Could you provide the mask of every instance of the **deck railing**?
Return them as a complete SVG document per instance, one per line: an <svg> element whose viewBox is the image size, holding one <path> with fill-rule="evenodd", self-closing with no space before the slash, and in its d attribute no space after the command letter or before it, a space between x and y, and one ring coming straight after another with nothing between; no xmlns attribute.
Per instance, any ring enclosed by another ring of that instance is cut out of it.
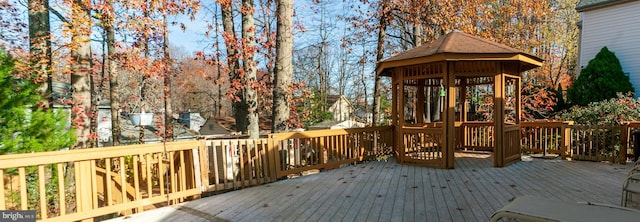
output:
<svg viewBox="0 0 640 222"><path fill-rule="evenodd" d="M357 129L324 130L271 134L265 139L202 140L63 151L8 155L0 156L0 210L36 210L39 220L50 221L72 221L111 217L138 212L154 207L177 203L201 196L207 192L220 192L268 183L289 175L302 173L309 170L337 168L341 165L394 154L393 146L394 138L392 127L372 127ZM633 123L612 127L598 127L576 126L569 122L523 122L520 129L522 152L555 154L580 160L607 160L624 163L634 143L631 133L640 127L640 123ZM409 152L415 160L426 160L441 158L439 131L409 130L402 138L403 143L413 144L402 152ZM493 143L492 124L468 124L462 129L471 134L464 137L462 146L484 149ZM518 137L510 134L509 139Z"/></svg>
<svg viewBox="0 0 640 222"><path fill-rule="evenodd" d="M616 126L594 126L576 125L572 122L530 122L522 124L522 148L523 152L550 154L557 154L564 158L570 157L575 160L600 161L609 161L624 164L629 156L633 153L633 141L632 132L640 128L640 123L634 122Z"/></svg>
<svg viewBox="0 0 640 222"><path fill-rule="evenodd" d="M393 134L392 127L374 127L358 129L308 131L310 132L271 134L268 139L200 140L76 150L8 155L0 155L0 210L35 210L40 221L72 221L102 219L133 213L160 206L174 204L198 197L207 192L217 192L231 190L273 182L278 178L312 169L331 169L342 164L365 160L392 154Z"/></svg>
<svg viewBox="0 0 640 222"><path fill-rule="evenodd" d="M568 153L570 145L570 139L571 131L569 127L574 124L571 122L544 122L540 121L538 122L525 122L521 123L521 134L522 132L521 143L522 151L525 152L536 153L545 155L550 154L560 155L564 160Z"/></svg>
<svg viewBox="0 0 640 222"><path fill-rule="evenodd" d="M56 221L78 221L102 216L107 218L109 214L125 214L142 211L144 207L156 204L170 204L180 202L187 198L194 197L200 194L200 189L197 185L199 178L194 176L199 167L193 159L198 159L198 141L193 141L162 144L151 144L38 153L7 155L0 156L0 210L36 210L39 220Z"/></svg>
<svg viewBox="0 0 640 222"><path fill-rule="evenodd" d="M273 163L268 158L268 152L269 146L268 139L221 139L217 140L200 140L200 152L202 156L200 159L202 167L201 170L203 189L205 191L222 191L241 188L258 185L274 181L275 177L269 169L273 168Z"/></svg>
<svg viewBox="0 0 640 222"><path fill-rule="evenodd" d="M330 169L337 168L341 165L393 154L393 131L391 127L372 127L366 128L323 130L269 134L269 140L271 147L275 152L271 152L275 165L275 176L278 178L293 174L299 174L305 171L315 169Z"/></svg>

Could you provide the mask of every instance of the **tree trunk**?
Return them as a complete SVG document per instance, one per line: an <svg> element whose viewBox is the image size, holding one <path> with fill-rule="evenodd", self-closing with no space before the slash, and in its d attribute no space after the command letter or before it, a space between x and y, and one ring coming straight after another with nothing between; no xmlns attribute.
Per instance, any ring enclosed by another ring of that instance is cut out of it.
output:
<svg viewBox="0 0 640 222"><path fill-rule="evenodd" d="M257 83L256 66L254 59L255 47L255 28L253 0L242 0L242 11L244 12L242 15L242 29L244 61L244 74L245 72L244 81L245 81L244 96L243 96L247 113L246 119L248 123L247 132L249 134L249 138L255 139L259 138L258 109L257 93L254 85Z"/></svg>
<svg viewBox="0 0 640 222"><path fill-rule="evenodd" d="M223 30L225 34L225 42L227 53L227 59L229 70L230 80L238 79L237 72L239 65L236 57L237 51L236 41L233 17L233 1L229 1L221 5L223 25ZM235 95L239 97L238 99L232 101L232 106L236 123L236 130L242 132L246 132L247 124L246 122L247 112L243 102L243 96L240 92Z"/></svg>
<svg viewBox="0 0 640 222"><path fill-rule="evenodd" d="M380 122L381 114L380 116L381 102L381 97L382 77L377 74L375 78L374 93L373 110L372 114L373 126L377 126ZM386 37L386 22L387 16L385 12L381 12L383 13L380 18L380 23L378 39L377 44L377 52L376 61L382 60L384 56L384 45Z"/></svg>
<svg viewBox="0 0 640 222"><path fill-rule="evenodd" d="M222 105L222 84L217 81L221 79L221 65L222 65L220 57L221 53L220 51L220 47L218 39L219 34L216 34L215 37L216 57L216 61L217 77L215 82L216 82L218 94L217 97L218 100L214 103L217 104L214 108L215 112L215 116L219 116L217 117L223 116L221 115ZM219 33L219 22L217 14L214 17L215 33ZM215 13L217 13L217 8L216 6Z"/></svg>
<svg viewBox="0 0 640 222"><path fill-rule="evenodd" d="M109 89L111 117L111 121L112 129L111 128L113 145L116 146L120 145L121 130L120 123L120 96L118 78L117 64L115 56L116 54L114 21L111 19L105 23L107 41L108 57L107 70L109 78ZM113 0L109 0L109 4L113 5Z"/></svg>
<svg viewBox="0 0 640 222"><path fill-rule="evenodd" d="M51 71L52 67L51 52L50 27L48 5L48 0L29 0L28 3L29 35L30 57L30 61L32 68L32 77L37 83L41 84L38 90L38 92L42 95L49 100L44 106L48 107L53 104L52 89L52 84Z"/></svg>
<svg viewBox="0 0 640 222"><path fill-rule="evenodd" d="M276 51L276 58L273 95L273 111L272 132L283 132L288 130L289 110L290 92L289 88L293 71L292 66L293 42L292 29L293 7L293 0L276 0L277 7L276 14L278 15L277 22Z"/></svg>
<svg viewBox="0 0 640 222"><path fill-rule="evenodd" d="M140 93L139 99L140 111L133 111L142 113L149 112L153 113L154 111L151 106L146 104L146 89L147 75L149 74L143 71L141 78L139 91ZM149 64L150 52L150 48L149 43L150 39L148 35L143 34L142 38L142 42L144 50L144 57L148 66ZM139 134L138 139L139 144L144 144L145 132L145 126L138 126L139 130ZM150 15L149 10L145 10L143 13L144 18L149 18ZM149 29L148 24L144 24L144 33ZM148 2L144 2L147 6L144 7L149 7Z"/></svg>
<svg viewBox="0 0 640 222"><path fill-rule="evenodd" d="M73 20L72 43L77 46L72 51L73 61L71 79L73 97L72 118L72 122L76 132L77 139L76 144L72 147L75 149L88 148L90 133L90 124L89 113L91 109L91 101L90 75L91 69L90 65L91 61L91 52L90 43L91 25L90 10L85 2L81 0L74 0L74 6L72 12Z"/></svg>
<svg viewBox="0 0 640 222"><path fill-rule="evenodd" d="M368 98L368 91L366 81L366 59L367 55L366 46L366 41L362 41L362 53L363 51L362 57L360 61L361 69L361 75L360 80L363 87L364 99L364 111L365 109L364 120L366 124L370 123L369 115Z"/></svg>
<svg viewBox="0 0 640 222"><path fill-rule="evenodd" d="M163 77L164 107L165 114L164 121L164 140L172 140L173 134L173 130L172 125L173 115L171 93L171 83L170 79L172 71L172 61L170 56L168 32L167 14L166 11L163 15L163 20L164 24L163 31L163 45L164 61L167 67L165 68Z"/></svg>

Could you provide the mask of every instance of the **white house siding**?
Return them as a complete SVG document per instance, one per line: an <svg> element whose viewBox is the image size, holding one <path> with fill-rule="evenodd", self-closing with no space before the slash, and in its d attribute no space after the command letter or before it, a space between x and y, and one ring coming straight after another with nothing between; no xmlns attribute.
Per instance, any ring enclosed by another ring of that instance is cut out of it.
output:
<svg viewBox="0 0 640 222"><path fill-rule="evenodd" d="M333 113L333 121L344 121L350 119L350 115L352 112L352 108L347 100L343 97L342 97L334 103L328 110L329 112Z"/></svg>
<svg viewBox="0 0 640 222"><path fill-rule="evenodd" d="M629 74L630 80L634 87L636 97L638 97L640 90L640 1L629 2L582 12L582 31L579 67L585 68L590 60L605 46L610 50L614 52L620 61L624 72Z"/></svg>

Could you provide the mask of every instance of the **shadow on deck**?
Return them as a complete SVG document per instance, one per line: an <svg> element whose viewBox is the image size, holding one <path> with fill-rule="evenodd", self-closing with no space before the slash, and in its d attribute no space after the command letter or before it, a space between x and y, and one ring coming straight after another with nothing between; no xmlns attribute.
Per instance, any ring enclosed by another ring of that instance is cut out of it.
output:
<svg viewBox="0 0 640 222"><path fill-rule="evenodd" d="M503 168L493 168L491 154L456 153L456 168L451 170L436 169L397 164L394 159L366 162L338 169L217 195L115 219L110 221L334 221L488 221L492 213L516 197L524 195L533 195L553 199L572 201L585 201L619 205L621 198L621 186L630 166L595 162L582 162L553 159L535 159L525 156L522 161Z"/></svg>

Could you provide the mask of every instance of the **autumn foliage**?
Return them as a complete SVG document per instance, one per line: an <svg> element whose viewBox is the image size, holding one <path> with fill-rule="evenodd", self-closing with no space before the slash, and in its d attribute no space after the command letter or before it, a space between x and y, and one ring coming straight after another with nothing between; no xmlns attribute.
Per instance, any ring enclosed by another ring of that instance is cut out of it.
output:
<svg viewBox="0 0 640 222"><path fill-rule="evenodd" d="M84 132L85 127L95 128L96 105L107 101L118 104L111 111L164 113L165 100L171 99L174 112L198 111L207 116L229 116L243 110L261 117L275 116L273 107L282 104L287 113L282 129L301 127L306 119L317 114L303 106L314 94L313 90L326 94L343 94L370 113L375 98L389 98L388 82L384 80L373 86L375 62L381 59L430 41L453 30L459 30L513 47L538 56L545 60L542 67L523 74L523 104L527 118L548 118L575 76L577 32L575 24L579 18L574 9L577 0L509 1L474 0L466 1L443 0L439 1L413 0L370 1L307 1L291 15L291 24L278 23L278 19L286 19L276 12L282 1L261 0L257 1L223 0L205 2L194 0L129 1L119 0L90 1L66 0L50 6L51 22L51 52L50 58L41 59L54 82L83 82L72 91L77 97L60 103L74 105L74 127L83 128L82 136L91 139L96 137L95 130ZM22 20L26 11L12 1L0 2L0 45L17 57L29 58L28 21ZM206 22L207 29L202 31L202 47L194 54L180 55L180 49L174 50L167 41L166 32L170 26L185 27ZM290 34L291 57L293 64L277 66L277 39ZM289 73L286 84L276 84L281 72ZM285 24L288 30L279 36L277 26ZM237 104L256 101L249 110ZM166 21L166 16L180 16L187 19ZM22 75L32 72L26 67L18 67ZM41 74L32 79L38 83L45 82ZM248 18L255 19L253 26Z"/></svg>

